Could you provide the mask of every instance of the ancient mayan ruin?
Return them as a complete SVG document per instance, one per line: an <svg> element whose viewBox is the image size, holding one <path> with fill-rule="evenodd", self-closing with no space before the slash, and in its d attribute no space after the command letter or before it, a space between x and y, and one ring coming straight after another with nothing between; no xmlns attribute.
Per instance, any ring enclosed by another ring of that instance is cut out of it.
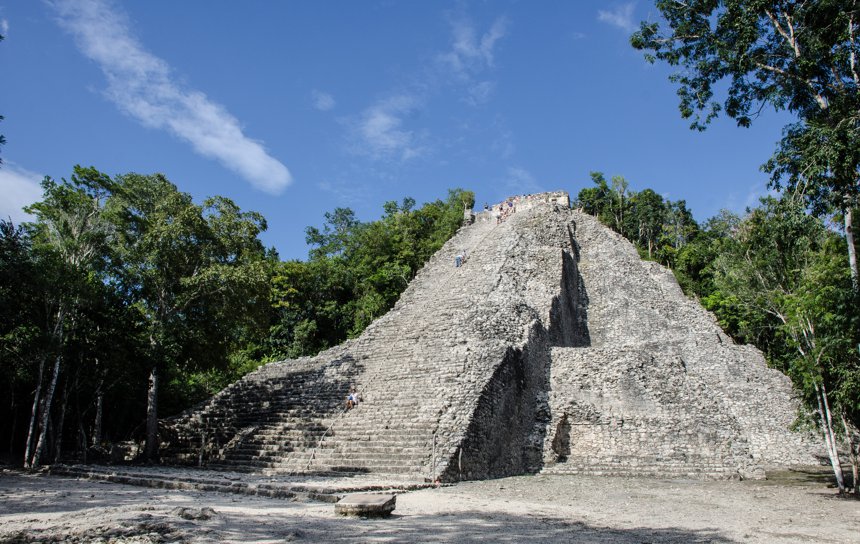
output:
<svg viewBox="0 0 860 544"><path fill-rule="evenodd" d="M797 413L789 379L767 366L761 353L753 347L736 345L701 306L684 295L669 270L655 263L642 261L632 245L588 215L569 208L567 193L551 193L519 199L515 211L499 224L491 212L478 213L473 224L464 227L423 267L392 310L371 324L361 336L313 357L267 364L197 407L162 423L169 437L163 459L167 463L276 474L321 473L380 473L446 481L489 478L536 472L581 474L713 478L762 477L766 468L813 464L817 446L810 438L788 430ZM344 399L353 385L363 399L356 408L344 412ZM456 268L455 256L462 253L466 260Z"/></svg>

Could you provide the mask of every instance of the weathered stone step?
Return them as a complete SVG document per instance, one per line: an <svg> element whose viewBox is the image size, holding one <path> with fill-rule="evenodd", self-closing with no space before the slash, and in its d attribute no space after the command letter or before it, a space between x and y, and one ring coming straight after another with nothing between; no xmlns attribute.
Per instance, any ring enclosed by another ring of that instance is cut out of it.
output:
<svg viewBox="0 0 860 544"><path fill-rule="evenodd" d="M628 476L684 478L733 479L738 477L737 467L725 466L705 466L692 464L676 465L641 465L635 466L619 464L571 465L567 463L559 463L559 464L544 468L542 472L548 474L574 474L601 476Z"/></svg>
<svg viewBox="0 0 860 544"><path fill-rule="evenodd" d="M352 484L344 486L320 485L303 482L264 480L258 477L245 478L236 474L221 477L222 472L215 470L195 469L191 474L187 469L165 472L163 468L156 472L150 471L142 467L136 470L119 467L52 465L49 471L54 474L124 484L158 488L209 491L263 496L293 500L316 501L335 503L347 493L362 492L404 492L429 487L430 484L418 482L389 484L369 483ZM330 471L331 475L343 474L343 471Z"/></svg>
<svg viewBox="0 0 860 544"><path fill-rule="evenodd" d="M342 463L318 463L274 466L261 470L261 474L330 474L334 475L365 474L369 473L382 475L386 474L395 475L417 475L422 473L425 468L421 465L405 465L401 466L393 465L363 464L359 462L344 462Z"/></svg>
<svg viewBox="0 0 860 544"><path fill-rule="evenodd" d="M323 450L316 450L313 455L315 459L322 460L341 460L349 462L353 460L360 460L368 462L373 462L382 461L395 464L404 463L412 463L419 460L423 462L429 458L429 454L426 452L419 454L396 454L388 452L369 452L361 450L356 450L348 453L339 451Z"/></svg>

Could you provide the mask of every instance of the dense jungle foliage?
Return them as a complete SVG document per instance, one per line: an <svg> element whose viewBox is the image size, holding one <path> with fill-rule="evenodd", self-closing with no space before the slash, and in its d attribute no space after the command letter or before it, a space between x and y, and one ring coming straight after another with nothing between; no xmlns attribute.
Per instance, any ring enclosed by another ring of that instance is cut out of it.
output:
<svg viewBox="0 0 860 544"><path fill-rule="evenodd" d="M101 446L114 441L147 438L147 454L156 456L153 439L157 417L178 412L208 396L264 362L313 354L360 333L371 321L388 310L424 262L454 234L461 224L464 206L473 206L474 194L456 188L446 198L417 207L413 199L384 203L384 215L378 221L360 222L351 209L339 208L325 215L325 225L306 229L309 259L282 261L258 239L267 226L261 214L241 211L230 199L213 196L199 205L163 176L130 174L112 178L92 168L76 167L69 180L43 180L43 199L27 209L36 220L20 225L0 220L0 399L0 436L11 461L36 466L58 459L67 452L79 459L105 453Z"/></svg>

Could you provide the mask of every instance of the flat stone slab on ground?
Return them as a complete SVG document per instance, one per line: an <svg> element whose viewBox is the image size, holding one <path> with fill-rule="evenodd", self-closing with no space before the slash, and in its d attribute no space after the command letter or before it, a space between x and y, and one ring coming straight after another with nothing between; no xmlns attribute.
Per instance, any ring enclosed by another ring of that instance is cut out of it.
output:
<svg viewBox="0 0 860 544"><path fill-rule="evenodd" d="M387 516L395 509L396 495L390 494L380 494L362 493L348 495L335 504L335 510L336 514L344 515L363 516Z"/></svg>

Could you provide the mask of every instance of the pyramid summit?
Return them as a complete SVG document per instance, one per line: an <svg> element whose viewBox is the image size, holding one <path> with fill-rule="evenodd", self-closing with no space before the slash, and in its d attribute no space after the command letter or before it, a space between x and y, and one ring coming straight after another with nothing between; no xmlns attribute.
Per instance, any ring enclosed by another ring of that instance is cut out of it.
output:
<svg viewBox="0 0 860 544"><path fill-rule="evenodd" d="M569 208L568 193L558 192L514 198L502 222L492 210L479 213L439 250L415 277L392 310L371 324L360 336L317 355L264 365L193 409L161 423L166 435L163 462L274 474L375 473L455 481L539 472L716 478L763 477L767 468L814 464L818 446L808 437L788 430L798 409L788 378L767 366L761 353L753 347L736 345L699 304L684 295L669 269L640 259L633 245L588 215ZM344 411L344 400L354 386L361 399L355 408Z"/></svg>

